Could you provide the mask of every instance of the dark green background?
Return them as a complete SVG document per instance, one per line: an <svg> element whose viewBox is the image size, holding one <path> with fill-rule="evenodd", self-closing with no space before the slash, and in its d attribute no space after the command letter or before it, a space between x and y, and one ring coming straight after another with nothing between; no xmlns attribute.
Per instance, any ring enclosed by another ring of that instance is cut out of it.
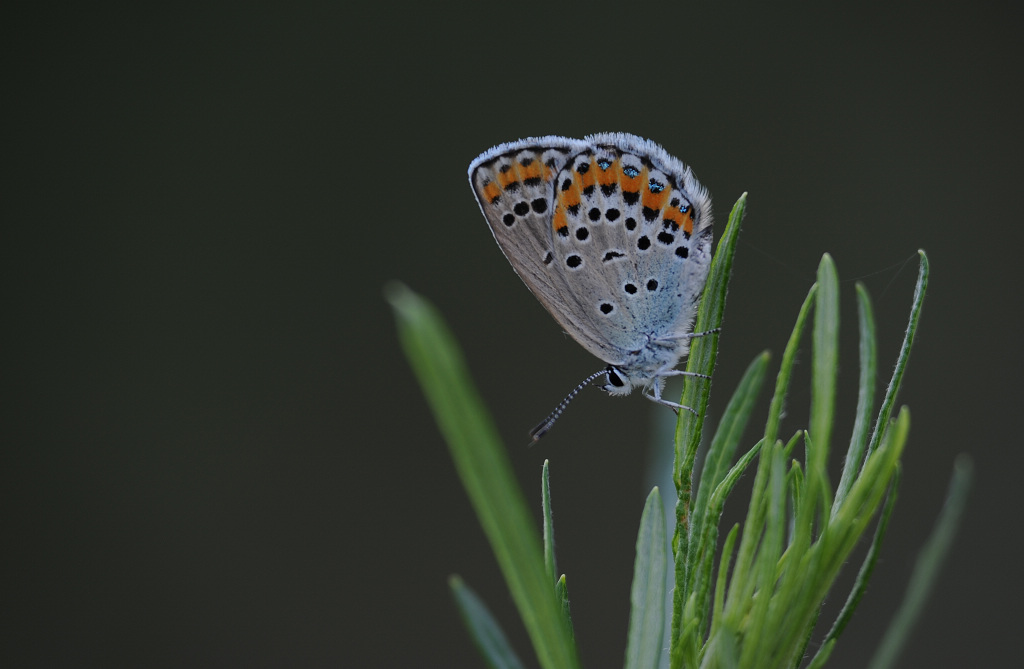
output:
<svg viewBox="0 0 1024 669"><path fill-rule="evenodd" d="M532 135L626 131L652 138L689 164L713 193L719 228L739 194L750 193L716 370L712 422L751 358L764 347L780 353L823 251L833 254L844 282L844 343L837 443L849 432L855 399L856 355L853 279L865 281L876 302L882 367L888 376L906 325L919 247L931 254L932 284L901 400L914 412L901 496L874 582L829 666L860 667L875 649L941 505L955 454L973 454L977 481L960 534L902 666L1005 666L1019 656L1021 408L1021 23L1006 2L828 7L812 3L551 3L434 3L79 7L4 11L3 287L5 308L0 503L4 543L0 664L17 666L481 666L447 593L447 574L459 573L488 600L525 658L533 660L509 596L398 345L382 286L398 278L434 301L450 321L529 494L539 502L540 463L551 458L560 567L568 573L576 631L586 667L622 666L634 537L648 485L645 470L656 407L638 397L617 400L587 391L540 446L525 448L525 432L598 363L559 331L514 275L491 238L465 179L468 162L493 144ZM809 396L803 385L790 397L786 435L804 424Z"/></svg>

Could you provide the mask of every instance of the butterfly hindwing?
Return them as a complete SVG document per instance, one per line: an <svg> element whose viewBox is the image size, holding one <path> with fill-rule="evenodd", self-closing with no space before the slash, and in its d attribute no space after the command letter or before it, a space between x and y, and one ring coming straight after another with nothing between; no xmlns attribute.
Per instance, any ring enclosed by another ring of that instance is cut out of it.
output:
<svg viewBox="0 0 1024 669"><path fill-rule="evenodd" d="M671 337L688 332L710 263L711 201L687 167L652 143L630 135L610 134L587 137L588 148L570 160L556 178L553 222L556 256L579 257L574 268L561 267L572 292L585 296L579 303L591 327L603 337L602 347L611 352L601 358L615 365L628 365L630 353L643 347L653 338Z"/></svg>

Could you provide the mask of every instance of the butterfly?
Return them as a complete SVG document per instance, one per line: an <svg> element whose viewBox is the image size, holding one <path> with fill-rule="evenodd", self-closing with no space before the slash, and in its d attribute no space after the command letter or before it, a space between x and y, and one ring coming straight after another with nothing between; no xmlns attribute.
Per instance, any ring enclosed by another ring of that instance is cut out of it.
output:
<svg viewBox="0 0 1024 669"><path fill-rule="evenodd" d="M576 139L557 136L524 139L495 146L471 161L468 180L497 243L517 274L563 329L607 366L585 378L531 434L534 441L545 435L573 398L585 387L603 375L602 389L613 395L625 395L640 387L647 398L675 409L691 409L661 397L666 378L689 373L674 368L688 351L690 339L707 333L692 333L698 302L705 285L711 261L712 216L710 195L694 176L690 168L651 141L626 133L603 133Z"/></svg>

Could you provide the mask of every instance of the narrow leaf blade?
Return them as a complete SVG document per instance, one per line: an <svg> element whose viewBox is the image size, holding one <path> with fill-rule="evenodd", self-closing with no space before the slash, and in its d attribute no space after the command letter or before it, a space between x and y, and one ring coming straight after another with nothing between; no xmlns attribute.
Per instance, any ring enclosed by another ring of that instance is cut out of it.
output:
<svg viewBox="0 0 1024 669"><path fill-rule="evenodd" d="M810 434L816 449L809 453L807 465L808 482L819 471L823 470L829 449L833 420L838 369L839 307L839 288L837 272L830 255L824 254L818 269L813 335L812 380L812 393L810 413Z"/></svg>
<svg viewBox="0 0 1024 669"><path fill-rule="evenodd" d="M522 669L523 665L511 647L504 633L484 603L474 591L466 585L459 576L451 576L449 580L449 585L462 618L473 640L491 669Z"/></svg>
<svg viewBox="0 0 1024 669"><path fill-rule="evenodd" d="M542 470L542 488L543 544L545 569L553 583L557 578L557 566L555 554L555 545L551 501L549 473L549 461L545 459Z"/></svg>
<svg viewBox="0 0 1024 669"><path fill-rule="evenodd" d="M867 454L870 455L878 446L885 431L888 427L889 421L909 358L910 353L919 323L929 278L930 266L927 256L923 250L919 250L920 262L919 273L913 298L912 309L906 334L898 357L897 362L878 416Z"/></svg>
<svg viewBox="0 0 1024 669"><path fill-rule="evenodd" d="M636 554L631 592L631 609L625 665L626 669L657 669L661 660L665 622L665 589L668 552L665 530L665 519L659 489L654 487L648 497L642 515L636 546Z"/></svg>
<svg viewBox="0 0 1024 669"><path fill-rule="evenodd" d="M401 343L447 442L461 480L493 550L541 664L546 669L576 668L578 664L576 649L549 577L545 569L540 538L531 513L516 482L511 465L495 428L471 380L454 338L433 306L404 286L390 286L388 297L396 316Z"/></svg>
<svg viewBox="0 0 1024 669"><path fill-rule="evenodd" d="M956 461L946 502L934 529L916 562L903 602L887 632L870 665L870 669L887 669L896 665L900 652L920 614L935 583L942 565L948 553L960 523L970 489L973 469L970 458L963 456Z"/></svg>
<svg viewBox="0 0 1024 669"><path fill-rule="evenodd" d="M834 517L846 496L861 465L869 434L871 415L873 408L877 370L877 348L874 317L871 302L865 286L858 282L856 288L858 303L858 319L860 335L859 344L859 363L860 367L858 401L855 422L840 481L838 485L832 511Z"/></svg>

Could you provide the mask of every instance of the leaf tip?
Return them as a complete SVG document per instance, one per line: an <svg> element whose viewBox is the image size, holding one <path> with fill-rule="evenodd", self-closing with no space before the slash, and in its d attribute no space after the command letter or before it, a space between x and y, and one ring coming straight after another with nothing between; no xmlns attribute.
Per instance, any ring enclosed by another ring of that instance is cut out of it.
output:
<svg viewBox="0 0 1024 669"><path fill-rule="evenodd" d="M384 298L393 304L399 302L412 292L404 283L396 280L392 280L385 283L383 287Z"/></svg>
<svg viewBox="0 0 1024 669"><path fill-rule="evenodd" d="M929 262L927 254L923 249L918 249L919 256L921 265L926 272L929 266Z"/></svg>
<svg viewBox="0 0 1024 669"><path fill-rule="evenodd" d="M409 318L418 308L422 306L422 298L405 284L397 280L393 280L386 283L383 287L383 291L384 297L397 315Z"/></svg>

